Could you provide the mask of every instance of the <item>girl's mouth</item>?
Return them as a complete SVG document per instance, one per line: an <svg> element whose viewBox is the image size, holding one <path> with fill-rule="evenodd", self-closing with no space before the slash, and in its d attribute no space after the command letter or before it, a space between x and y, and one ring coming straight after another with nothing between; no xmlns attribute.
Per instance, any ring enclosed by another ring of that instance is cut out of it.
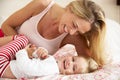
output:
<svg viewBox="0 0 120 80"><path fill-rule="evenodd" d="M67 69L68 67L68 60L64 60L63 65L64 69Z"/></svg>

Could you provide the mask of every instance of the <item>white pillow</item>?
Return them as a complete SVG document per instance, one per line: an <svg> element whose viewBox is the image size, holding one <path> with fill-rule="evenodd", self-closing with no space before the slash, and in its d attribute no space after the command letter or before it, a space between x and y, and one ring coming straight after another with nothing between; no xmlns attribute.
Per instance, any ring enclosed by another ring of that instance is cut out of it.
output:
<svg viewBox="0 0 120 80"><path fill-rule="evenodd" d="M120 61L120 24L115 21L110 19L106 19L106 50L109 55L110 55L113 60L113 62L117 62Z"/></svg>

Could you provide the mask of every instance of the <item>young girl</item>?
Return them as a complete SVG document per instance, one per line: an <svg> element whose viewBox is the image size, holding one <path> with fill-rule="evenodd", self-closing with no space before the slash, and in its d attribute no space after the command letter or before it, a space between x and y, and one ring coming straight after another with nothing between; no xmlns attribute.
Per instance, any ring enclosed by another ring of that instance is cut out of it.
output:
<svg viewBox="0 0 120 80"><path fill-rule="evenodd" d="M92 70L96 70L98 66L93 59L89 58L87 58L80 56L68 56L57 58L54 57L47 54L47 50L43 48L36 47L36 46L31 44L27 45L29 43L28 39L24 36L23 35L19 36L17 35L13 37L13 41L12 41L5 45L0 48L0 60L1 58L0 65L1 66L0 71L1 71L0 74L1 77L14 78L23 78L21 77L32 78L42 76L53 74L74 74L90 72ZM66 46L65 46L61 48L66 48ZM9 38L10 40L10 37ZM38 56L35 56L36 55ZM43 59L45 60L42 60Z"/></svg>

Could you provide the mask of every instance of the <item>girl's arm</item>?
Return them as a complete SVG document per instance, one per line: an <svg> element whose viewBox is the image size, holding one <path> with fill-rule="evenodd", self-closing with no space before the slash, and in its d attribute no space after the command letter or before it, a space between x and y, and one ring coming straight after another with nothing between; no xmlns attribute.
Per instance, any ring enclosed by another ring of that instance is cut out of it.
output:
<svg viewBox="0 0 120 80"><path fill-rule="evenodd" d="M2 65L0 69L0 77L9 78L15 78L11 71L9 64L11 63L9 62L15 58L15 56L16 52L20 50L21 49L25 48L26 46L29 42L29 41L25 36L21 35L15 35L14 38L14 40L5 45L1 47L0 48L0 60L1 58L0 62L1 60L0 65Z"/></svg>

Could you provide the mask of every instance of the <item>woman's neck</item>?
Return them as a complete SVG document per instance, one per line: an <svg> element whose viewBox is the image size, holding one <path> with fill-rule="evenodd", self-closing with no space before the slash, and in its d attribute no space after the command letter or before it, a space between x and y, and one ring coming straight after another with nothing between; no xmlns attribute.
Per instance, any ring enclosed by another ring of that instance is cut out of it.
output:
<svg viewBox="0 0 120 80"><path fill-rule="evenodd" d="M61 33L59 33L58 29L60 21L62 16L65 12L65 9L56 4L52 7L51 12L51 14L53 22L54 29L53 32L54 30L57 36L61 35ZM56 26L55 27L55 25L56 25Z"/></svg>
<svg viewBox="0 0 120 80"><path fill-rule="evenodd" d="M60 6L56 4L52 7L51 11L51 15L54 20L58 22L60 22L60 20L62 16L65 12L65 9Z"/></svg>

